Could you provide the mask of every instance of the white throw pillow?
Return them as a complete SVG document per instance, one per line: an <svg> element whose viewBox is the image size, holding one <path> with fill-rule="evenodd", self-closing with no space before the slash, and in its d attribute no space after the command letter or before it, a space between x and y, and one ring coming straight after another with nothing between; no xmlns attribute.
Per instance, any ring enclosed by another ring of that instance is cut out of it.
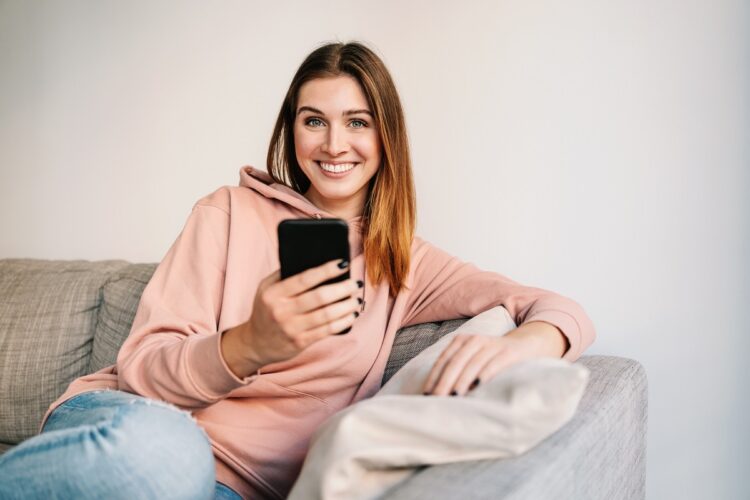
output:
<svg viewBox="0 0 750 500"><path fill-rule="evenodd" d="M421 466L461 461L513 457L525 452L558 430L573 417L588 380L589 371L583 366L560 359L546 358L523 362L510 367L463 396L423 396L422 387L435 361L455 335L462 332L496 336L505 334L516 327L506 308L498 306L472 318L409 361L388 381L374 397L357 403L330 417L315 433L300 474L287 499L294 500L318 498L329 500L373 499L410 476Z"/></svg>

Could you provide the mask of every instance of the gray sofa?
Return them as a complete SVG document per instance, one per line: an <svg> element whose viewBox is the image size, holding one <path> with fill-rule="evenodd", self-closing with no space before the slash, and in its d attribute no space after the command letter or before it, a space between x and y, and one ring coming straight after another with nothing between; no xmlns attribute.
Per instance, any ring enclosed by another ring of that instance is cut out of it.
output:
<svg viewBox="0 0 750 500"><path fill-rule="evenodd" d="M95 261L62 261L27 259L1 259L0 264L0 453L35 434L45 410L73 379L114 363L118 349L128 334L142 292L157 264L135 264L120 260ZM644 369L637 361L620 357L585 355L577 361L591 370L590 380L576 415L567 425L527 453L513 459L475 461L422 468L408 480L391 489L386 497L394 499L450 498L473 499L636 499L645 497L645 464L647 409L647 381ZM460 325L464 319L415 325L399 331L384 377L384 382L414 355Z"/></svg>

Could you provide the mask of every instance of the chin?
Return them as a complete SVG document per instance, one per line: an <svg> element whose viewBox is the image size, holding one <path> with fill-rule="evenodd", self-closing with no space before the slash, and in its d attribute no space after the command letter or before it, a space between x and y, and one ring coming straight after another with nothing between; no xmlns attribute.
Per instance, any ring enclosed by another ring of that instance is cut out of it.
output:
<svg viewBox="0 0 750 500"><path fill-rule="evenodd" d="M328 189L322 188L322 189L315 187L320 195L327 199L334 200L343 200L352 197L358 190L350 188L342 187L339 189Z"/></svg>

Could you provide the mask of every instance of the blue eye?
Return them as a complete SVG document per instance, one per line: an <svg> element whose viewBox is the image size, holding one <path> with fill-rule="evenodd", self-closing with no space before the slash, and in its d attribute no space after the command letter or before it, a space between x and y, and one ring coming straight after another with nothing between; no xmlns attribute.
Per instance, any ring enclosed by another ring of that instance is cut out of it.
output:
<svg viewBox="0 0 750 500"><path fill-rule="evenodd" d="M316 118L310 118L305 121L306 126L307 125L311 125L311 122L318 122L322 123L320 119ZM315 126L317 125L312 125Z"/></svg>
<svg viewBox="0 0 750 500"><path fill-rule="evenodd" d="M363 125L355 127L353 128L363 128L368 126L366 121L361 120L353 120L352 123L359 123Z"/></svg>

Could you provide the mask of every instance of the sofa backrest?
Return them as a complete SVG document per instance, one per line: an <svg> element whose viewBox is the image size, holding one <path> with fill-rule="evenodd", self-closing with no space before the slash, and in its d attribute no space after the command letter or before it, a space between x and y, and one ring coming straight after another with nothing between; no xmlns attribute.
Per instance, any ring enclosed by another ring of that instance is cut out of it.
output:
<svg viewBox="0 0 750 500"><path fill-rule="evenodd" d="M97 322L92 347L88 373L93 372L114 364L120 347L130 333L131 325L135 316L143 290L148 283L158 264L148 263L130 264L114 273L110 277L101 288L100 292L101 300L97 316Z"/></svg>
<svg viewBox="0 0 750 500"><path fill-rule="evenodd" d="M67 387L72 380L115 363L119 348L129 333L143 291L158 265L154 263L132 263L122 260L92 261L78 260L0 259L0 443L15 444L35 434L48 407ZM385 372L383 383L411 358L446 334L458 327L465 318L437 323L426 323L405 328L398 332Z"/></svg>
<svg viewBox="0 0 750 500"><path fill-rule="evenodd" d="M101 290L113 274L128 265L125 261L103 261L94 263L85 261L52 261L28 259L7 259L0 261L0 441L13 443L34 433L42 415L51 401L65 389L70 381L88 371L101 300Z"/></svg>

